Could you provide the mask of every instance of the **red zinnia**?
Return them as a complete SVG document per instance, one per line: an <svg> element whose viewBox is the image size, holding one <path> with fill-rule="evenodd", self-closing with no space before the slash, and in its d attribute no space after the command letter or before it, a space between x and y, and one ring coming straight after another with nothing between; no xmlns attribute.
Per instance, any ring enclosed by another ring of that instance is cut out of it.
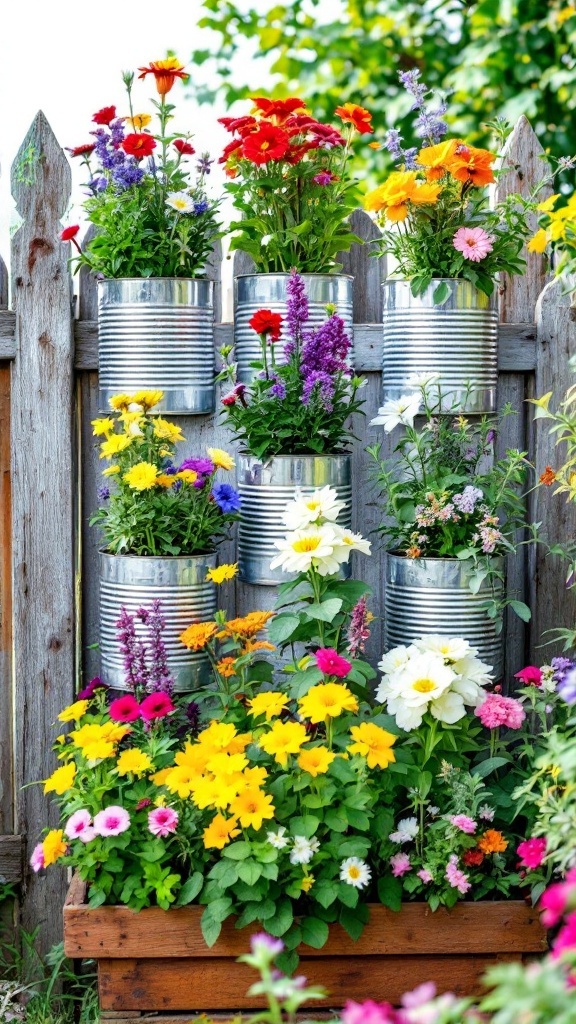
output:
<svg viewBox="0 0 576 1024"><path fill-rule="evenodd" d="M133 156L138 160L151 155L156 146L156 141L151 135L144 133L130 133L124 139L121 144L126 153Z"/></svg>
<svg viewBox="0 0 576 1024"><path fill-rule="evenodd" d="M273 342L279 340L281 333L281 326L283 319L281 315L268 309L259 309L249 321L249 325L257 334L262 335L269 336L268 340Z"/></svg>
<svg viewBox="0 0 576 1024"><path fill-rule="evenodd" d="M168 694L164 692L159 692L151 694L145 698L140 706L140 710L143 718L147 721L163 717L174 710L174 706Z"/></svg>
<svg viewBox="0 0 576 1024"><path fill-rule="evenodd" d="M463 862L466 866L480 866L484 859L484 853L478 849L470 849L465 851L462 858Z"/></svg>
<svg viewBox="0 0 576 1024"><path fill-rule="evenodd" d="M87 155L93 152L95 148L95 144L90 143L86 143L73 148L65 147L72 157Z"/></svg>
<svg viewBox="0 0 576 1024"><path fill-rule="evenodd" d="M112 120L114 120L116 116L116 108L113 104L102 108L94 114L92 119L96 124L108 126Z"/></svg>
<svg viewBox="0 0 576 1024"><path fill-rule="evenodd" d="M230 156L242 147L242 139L234 139L225 146L221 156L217 162L221 164L226 163Z"/></svg>
<svg viewBox="0 0 576 1024"><path fill-rule="evenodd" d="M80 229L80 225L71 225L62 230L60 237L62 241L68 241L73 240L78 233Z"/></svg>
<svg viewBox="0 0 576 1024"><path fill-rule="evenodd" d="M296 111L306 111L306 106L304 101L296 97L290 97L285 100L271 100L267 98L258 97L252 99L256 110L261 112L267 118L276 118L278 123L282 123L292 114Z"/></svg>
<svg viewBox="0 0 576 1024"><path fill-rule="evenodd" d="M257 119L250 115L246 115L237 118L227 117L218 118L218 123L221 123L229 133L237 132L243 136L258 126Z"/></svg>
<svg viewBox="0 0 576 1024"><path fill-rule="evenodd" d="M351 103L347 103L336 108L335 113L345 122L351 123L356 130L361 134L366 133L373 133L374 129L371 125L372 116L370 112L361 106Z"/></svg>
<svg viewBox="0 0 576 1024"><path fill-rule="evenodd" d="M113 721L122 722L131 722L137 720L141 715L141 709L135 697L131 694L127 694L114 700L111 704L109 710L110 717Z"/></svg>
<svg viewBox="0 0 576 1024"><path fill-rule="evenodd" d="M264 121L256 131L244 138L242 150L243 157L258 165L263 164L275 159L281 159L287 151L290 141L288 134L282 129Z"/></svg>
<svg viewBox="0 0 576 1024"><path fill-rule="evenodd" d="M194 147L189 143L183 139L176 139L173 144L175 149L182 155L191 155L195 153Z"/></svg>
<svg viewBox="0 0 576 1024"><path fill-rule="evenodd" d="M318 669L326 675L332 675L338 678L344 678L348 675L352 668L352 663L339 655L335 649L331 648L320 648L315 653L315 657Z"/></svg>
<svg viewBox="0 0 576 1024"><path fill-rule="evenodd" d="M155 78L156 86L158 92L162 97L171 90L177 77L183 79L188 78L183 66L179 65L177 58L171 57L164 60L152 62L147 66L137 68L141 73L138 79L145 79L147 74L153 74Z"/></svg>

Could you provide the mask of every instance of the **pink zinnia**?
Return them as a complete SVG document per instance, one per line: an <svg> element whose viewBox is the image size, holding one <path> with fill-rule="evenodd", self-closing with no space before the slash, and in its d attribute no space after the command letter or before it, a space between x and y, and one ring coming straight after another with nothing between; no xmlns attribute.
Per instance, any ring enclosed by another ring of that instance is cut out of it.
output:
<svg viewBox="0 0 576 1024"><path fill-rule="evenodd" d="M119 835L128 829L130 825L130 817L127 811L121 806L112 805L97 813L94 819L94 828L97 834L104 837Z"/></svg>
<svg viewBox="0 0 576 1024"><path fill-rule="evenodd" d="M517 700L497 694L488 694L482 705L475 710L474 714L479 717L483 725L491 730L503 725L511 729L519 729L526 716L521 703Z"/></svg>
<svg viewBox="0 0 576 1024"><path fill-rule="evenodd" d="M422 880L423 883L427 884L433 881L433 876L431 872L425 868L421 868L417 873L418 877Z"/></svg>
<svg viewBox="0 0 576 1024"><path fill-rule="evenodd" d="M545 838L533 837L520 843L517 848L516 852L521 859L520 864L530 870L535 870L542 864L546 851L547 843Z"/></svg>
<svg viewBox="0 0 576 1024"><path fill-rule="evenodd" d="M461 227L456 232L453 238L453 245L456 250L461 252L465 258L475 262L479 262L487 256L493 249L493 238L485 231L479 227L472 228L466 227Z"/></svg>
<svg viewBox="0 0 576 1024"><path fill-rule="evenodd" d="M316 651L315 655L317 666L324 674L334 676L338 678L343 678L348 675L352 667L351 662L339 655L335 649L327 648L323 648Z"/></svg>
<svg viewBox="0 0 576 1024"><path fill-rule="evenodd" d="M64 830L65 835L70 839L81 838L84 831L91 826L91 815L89 811L85 809L80 809L70 816L66 824Z"/></svg>
<svg viewBox="0 0 576 1024"><path fill-rule="evenodd" d="M114 700L111 704L109 710L110 718L115 721L120 722L130 722L134 721L140 717L141 713L140 705L133 695L127 694Z"/></svg>
<svg viewBox="0 0 576 1024"><path fill-rule="evenodd" d="M346 1002L341 1015L342 1024L392 1024L397 1018L396 1014L391 1004L387 1003L378 1003L370 999L360 1003L350 1000Z"/></svg>
<svg viewBox="0 0 576 1024"><path fill-rule="evenodd" d="M45 867L44 858L44 852L42 843L40 843L35 846L30 859L30 865L33 871L36 873Z"/></svg>
<svg viewBox="0 0 576 1024"><path fill-rule="evenodd" d="M468 880L468 876L457 867L458 862L458 858L456 854L452 854L449 859L446 869L445 876L450 885L454 888L457 888L460 893L465 894L471 888L471 884Z"/></svg>
<svg viewBox="0 0 576 1024"><path fill-rule="evenodd" d="M462 814L450 816L450 823L463 832L469 834L471 834L475 832L477 824L472 818Z"/></svg>
<svg viewBox="0 0 576 1024"><path fill-rule="evenodd" d="M148 813L148 829L154 835L164 837L175 832L179 817L178 813L172 807L159 807Z"/></svg>
<svg viewBox="0 0 576 1024"><path fill-rule="evenodd" d="M542 672L540 668L530 665L515 674L514 678L517 678L527 685L534 685L538 687L541 686L542 678Z"/></svg>
<svg viewBox="0 0 576 1024"><path fill-rule="evenodd" d="M175 709L173 704L168 694L164 692L159 692L151 694L145 698L140 706L140 711L143 718L147 721L163 717Z"/></svg>
<svg viewBox="0 0 576 1024"><path fill-rule="evenodd" d="M392 873L394 877L400 877L411 870L411 863L409 855L405 853L399 853L392 856L389 862L392 869Z"/></svg>

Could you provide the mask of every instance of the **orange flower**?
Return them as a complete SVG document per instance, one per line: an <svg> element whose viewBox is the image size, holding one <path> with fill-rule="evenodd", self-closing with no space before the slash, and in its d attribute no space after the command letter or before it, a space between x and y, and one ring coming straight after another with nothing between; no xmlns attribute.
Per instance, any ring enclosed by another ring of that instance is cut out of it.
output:
<svg viewBox="0 0 576 1024"><path fill-rule="evenodd" d="M496 181L491 166L495 159L495 155L486 150L470 146L461 145L458 151L448 163L448 169L454 179L480 187Z"/></svg>
<svg viewBox="0 0 576 1024"><path fill-rule="evenodd" d="M421 149L416 158L418 164L426 168L426 176L429 181L436 181L448 173L448 166L451 160L454 156L458 147L464 145L461 140L455 139L450 139L439 144Z"/></svg>
<svg viewBox="0 0 576 1024"><path fill-rule="evenodd" d="M551 466L547 465L543 473L539 476L540 483L546 486L550 486L556 479L556 475L554 471Z"/></svg>
<svg viewBox="0 0 576 1024"><path fill-rule="evenodd" d="M410 202L416 205L431 204L436 203L442 187L438 184L428 183L423 183L418 186L410 198Z"/></svg>
<svg viewBox="0 0 576 1024"><path fill-rule="evenodd" d="M241 637L245 639L253 637L264 628L269 619L273 617L274 612L258 611L253 611L242 617L230 620L226 623L223 631L218 634L219 638L232 635Z"/></svg>
<svg viewBox="0 0 576 1024"><path fill-rule="evenodd" d="M147 74L153 74L155 78L157 91L161 96L165 96L173 87L176 78L184 79L189 78L176 57L170 57L164 60L152 62L147 66L137 68L141 73L138 79L145 79Z"/></svg>
<svg viewBox="0 0 576 1024"><path fill-rule="evenodd" d="M372 116L370 112L361 106L351 103L347 103L336 108L335 113L346 123L351 123L356 130L361 134L368 133L373 133L374 129L371 125Z"/></svg>
<svg viewBox="0 0 576 1024"><path fill-rule="evenodd" d="M415 559L419 558L422 552L420 548L415 545L411 545L406 551L406 555L408 558Z"/></svg>
<svg viewBox="0 0 576 1024"><path fill-rule="evenodd" d="M229 678L235 674L235 658L229 656L223 658L216 664L216 668L219 674L224 678Z"/></svg>
<svg viewBox="0 0 576 1024"><path fill-rule="evenodd" d="M255 641L247 639L243 646L242 653L244 654L253 653L257 651L275 651L276 649L275 645L271 644L270 642L261 640L259 641Z"/></svg>
<svg viewBox="0 0 576 1024"><path fill-rule="evenodd" d="M181 642L189 649L197 651L203 649L215 635L217 627L213 621L206 623L192 623L180 636Z"/></svg>
<svg viewBox="0 0 576 1024"><path fill-rule="evenodd" d="M290 97L285 100L272 100L262 97L251 98L254 105L252 113L258 113L272 120L278 125L284 124L286 120L296 112L305 113L307 108L304 101L296 97Z"/></svg>
<svg viewBox="0 0 576 1024"><path fill-rule="evenodd" d="M501 832L493 829L488 829L479 840L477 844L478 848L486 855L503 852L507 849L508 843L504 838Z"/></svg>

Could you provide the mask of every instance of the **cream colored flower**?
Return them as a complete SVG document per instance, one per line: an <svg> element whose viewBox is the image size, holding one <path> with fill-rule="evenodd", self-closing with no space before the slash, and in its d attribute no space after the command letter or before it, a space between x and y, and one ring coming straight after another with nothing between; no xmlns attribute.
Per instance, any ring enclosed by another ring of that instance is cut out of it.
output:
<svg viewBox="0 0 576 1024"><path fill-rule="evenodd" d="M420 410L421 402L421 395L417 393L416 394L404 395L397 399L388 399L378 411L378 415L370 421L370 425L383 425L386 432L390 432L396 427L401 425L412 427L414 419Z"/></svg>
<svg viewBox="0 0 576 1024"><path fill-rule="evenodd" d="M351 531L334 524L333 529L336 535L337 540L334 548L334 555L341 563L348 562L350 555L352 551L357 551L367 555L371 555L371 546L370 542L364 539L361 534L356 534Z"/></svg>
<svg viewBox="0 0 576 1024"><path fill-rule="evenodd" d="M313 566L321 576L337 573L340 563L333 553L337 538L333 528L326 525L293 531L280 541L274 541L280 553L271 561L270 569L281 567L283 571L300 573L309 571Z"/></svg>
<svg viewBox="0 0 576 1024"><path fill-rule="evenodd" d="M325 520L335 522L346 503L338 498L337 491L329 486L317 489L310 494L305 494L297 488L295 499L288 504L283 515L283 521L289 530L297 530L306 528L310 524Z"/></svg>

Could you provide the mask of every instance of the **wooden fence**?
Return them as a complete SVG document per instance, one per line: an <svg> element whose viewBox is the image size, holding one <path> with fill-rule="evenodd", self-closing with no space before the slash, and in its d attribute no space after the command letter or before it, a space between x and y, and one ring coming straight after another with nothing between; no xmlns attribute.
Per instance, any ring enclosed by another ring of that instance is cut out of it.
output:
<svg viewBox="0 0 576 1024"><path fill-rule="evenodd" d="M70 193L70 167L43 114L38 113L12 167L13 192L22 221L12 240L12 309L8 311L6 270L0 265L0 529L2 540L0 589L0 885L20 881L19 921L29 930L41 923L44 949L58 939L66 879L60 870L33 877L25 865L43 827L57 822L37 782L51 774L55 764L52 749L56 716L84 681L97 673L98 537L87 521L96 506L101 467L89 424L98 412L96 283L86 271L72 280L67 266L68 248L58 240ZM546 426L535 431L527 399L553 389L559 396L572 380L566 363L576 338L569 302L557 282L546 283L543 258L532 254L525 277L501 282L498 407L509 401L516 411L498 438L499 456L512 447L528 451L539 471L556 460ZM344 270L355 277L354 308L356 368L367 376L365 417L357 417L353 462L354 528L368 536L379 522L367 480L369 462L364 446L381 436L381 429L368 426L381 401L382 304L380 288L384 266L365 245L343 257ZM508 587L533 606L531 628L510 616L506 626L508 678L530 659L549 657L558 647L535 652L543 630L573 623L576 593L564 591L561 566L539 549L522 549L508 566ZM542 150L528 122L522 117L509 140L507 152L508 173L500 180L499 191L525 191L543 175ZM576 508L539 487L530 496L530 512L552 544L575 536ZM374 555L355 566L372 587L375 622L368 655L374 664L382 653L383 552L374 536ZM216 416L187 418L182 425L194 452L209 444L230 449L229 435ZM274 604L275 590L234 583L225 592L232 614ZM216 247L209 272L216 285L216 347L232 340L232 324L221 323L221 250ZM353 217L355 231L368 241L378 237L378 229L360 210ZM234 273L250 271L248 259L237 253ZM4 916L12 914L12 904L5 900ZM232 546L222 556L233 560Z"/></svg>

